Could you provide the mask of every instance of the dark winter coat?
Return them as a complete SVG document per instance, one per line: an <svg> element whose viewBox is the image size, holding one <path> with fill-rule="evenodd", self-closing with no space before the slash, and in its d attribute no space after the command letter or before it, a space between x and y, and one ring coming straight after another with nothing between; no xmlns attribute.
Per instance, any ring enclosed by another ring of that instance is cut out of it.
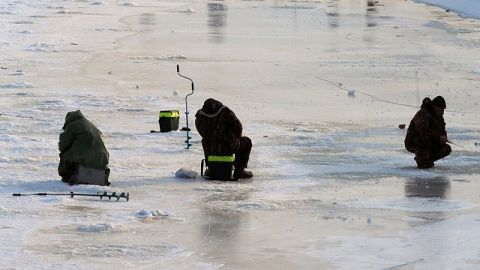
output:
<svg viewBox="0 0 480 270"><path fill-rule="evenodd" d="M234 113L234 112L217 100L209 99L205 101L203 108L196 113L196 119L195 124L198 131L202 138L202 144L206 154L225 155L230 155L236 152L240 146L240 139L242 136L242 125Z"/></svg>
<svg viewBox="0 0 480 270"><path fill-rule="evenodd" d="M407 150L411 152L415 152L430 149L436 145L441 145L440 137L443 136L447 137L446 126L443 116L435 115L433 106L429 101L428 103L423 104L421 109L417 112L411 121L407 131L407 134L404 142Z"/></svg>
<svg viewBox="0 0 480 270"><path fill-rule="evenodd" d="M63 127L64 132L60 134L59 144L58 144L61 154L61 158L70 163L77 163L89 167L97 169L105 169L109 161L109 154L105 147L105 146L101 137L101 132L90 121L85 118L81 112L78 110L67 113L64 126Z"/></svg>

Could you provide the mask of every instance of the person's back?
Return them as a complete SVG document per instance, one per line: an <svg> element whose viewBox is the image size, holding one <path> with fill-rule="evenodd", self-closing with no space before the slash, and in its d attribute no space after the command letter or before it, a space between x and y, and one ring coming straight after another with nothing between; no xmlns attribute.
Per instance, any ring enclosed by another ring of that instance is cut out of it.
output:
<svg viewBox="0 0 480 270"><path fill-rule="evenodd" d="M214 153L218 155L228 155L233 154L240 144L240 139L242 135L242 127L241 123L233 112L227 107L220 102L209 98L205 103L204 107L197 112L195 124L198 131L202 137L202 144L206 153Z"/></svg>
<svg viewBox="0 0 480 270"><path fill-rule="evenodd" d="M234 113L220 102L213 99L207 99L204 103L203 107L196 114L196 119L195 123L197 130L202 137L202 144L206 157L209 155L230 155L235 154L235 167L234 178L249 178L254 175L250 172L244 170L247 166L251 148L252 147L251 140L247 137L242 136L242 125Z"/></svg>
<svg viewBox="0 0 480 270"><path fill-rule="evenodd" d="M64 132L60 133L59 146L60 154L59 175L62 176L62 181L68 182L73 174L75 173L76 166L81 165L90 168L101 170L108 170L107 166L109 161L109 154L103 142L101 132L88 120L84 116L79 110L67 113L64 126L63 127Z"/></svg>

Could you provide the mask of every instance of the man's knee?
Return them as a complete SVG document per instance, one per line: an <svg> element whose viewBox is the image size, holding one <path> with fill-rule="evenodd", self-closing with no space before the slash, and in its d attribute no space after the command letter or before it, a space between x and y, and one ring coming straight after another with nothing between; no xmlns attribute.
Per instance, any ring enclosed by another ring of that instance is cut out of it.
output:
<svg viewBox="0 0 480 270"><path fill-rule="evenodd" d="M450 145L447 144L446 143L444 152L446 155L447 156L450 154L452 150Z"/></svg>
<svg viewBox="0 0 480 270"><path fill-rule="evenodd" d="M441 159L442 158L448 156L451 152L452 150L450 145L446 144L440 149L439 154Z"/></svg>
<svg viewBox="0 0 480 270"><path fill-rule="evenodd" d="M241 140L241 147L250 148L252 148L252 142L250 138L248 137L241 137L240 142Z"/></svg>

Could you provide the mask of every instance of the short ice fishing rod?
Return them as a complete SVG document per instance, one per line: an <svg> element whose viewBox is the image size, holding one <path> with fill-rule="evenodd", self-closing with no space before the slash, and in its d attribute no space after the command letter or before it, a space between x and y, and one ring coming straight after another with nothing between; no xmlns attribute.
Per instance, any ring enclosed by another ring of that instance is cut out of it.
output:
<svg viewBox="0 0 480 270"><path fill-rule="evenodd" d="M72 198L75 196L86 196L95 197L99 197L102 201L103 197L107 198L111 201L111 198L116 198L118 202L121 198L123 198L127 200L125 201L129 201L129 193L127 192L116 193L116 192L109 193L105 192L101 193L102 192L97 192L96 194L92 194L78 193L71 192L69 193L13 193L12 196L19 196L17 197L24 196L69 196Z"/></svg>
<svg viewBox="0 0 480 270"><path fill-rule="evenodd" d="M188 97L194 94L194 83L192 79L181 74L180 73L179 65L177 63L177 73L179 76L184 78L190 81L191 83L191 93L187 94L185 98L185 105L186 109L185 113L186 117L186 127L185 127L181 129L187 132L187 140L185 141L187 145L186 149L189 149L191 145L189 141L190 141L191 137L189 135L190 128L189 127L188 114L189 116L188 107Z"/></svg>
<svg viewBox="0 0 480 270"><path fill-rule="evenodd" d="M447 143L452 144L458 146L462 148L466 148L465 147L456 143L452 142L448 140L447 139Z"/></svg>

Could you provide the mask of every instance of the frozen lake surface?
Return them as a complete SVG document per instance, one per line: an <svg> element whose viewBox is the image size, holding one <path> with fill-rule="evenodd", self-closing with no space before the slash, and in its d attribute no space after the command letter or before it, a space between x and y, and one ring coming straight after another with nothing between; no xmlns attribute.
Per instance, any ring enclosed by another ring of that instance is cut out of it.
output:
<svg viewBox="0 0 480 270"><path fill-rule="evenodd" d="M480 65L478 21L415 2L386 0L372 7L365 1L334 0L318 1L214 1L92 0L72 1L49 0L7 1L0 3L0 24L4 26L0 39L0 221L0 269L420 269L477 269L480 262L479 164ZM149 133L158 129L158 110L181 110L180 126L185 126L184 99L191 85L175 73L177 63L183 73L195 80L196 92L189 99L190 123L193 127L194 114L208 97L216 98L235 111L254 144L249 166L256 176L248 181L224 182L174 178L180 167L199 171L203 156L199 134L192 130L192 149L185 149L185 132ZM111 187L63 185L57 175L58 156L57 143L66 112L79 109L104 132L104 141L110 153ZM428 170L417 170L412 155L403 148L404 131L397 126L408 123L424 97L444 96L447 101L446 122L450 140L454 142L452 154ZM11 197L12 192L130 192L130 202L83 197L53 196Z"/></svg>
<svg viewBox="0 0 480 270"><path fill-rule="evenodd" d="M418 0L418 2L422 2L427 4L434 5L444 8L457 13L462 16L466 17L470 17L480 19L480 0L458 0L454 1L446 0Z"/></svg>

